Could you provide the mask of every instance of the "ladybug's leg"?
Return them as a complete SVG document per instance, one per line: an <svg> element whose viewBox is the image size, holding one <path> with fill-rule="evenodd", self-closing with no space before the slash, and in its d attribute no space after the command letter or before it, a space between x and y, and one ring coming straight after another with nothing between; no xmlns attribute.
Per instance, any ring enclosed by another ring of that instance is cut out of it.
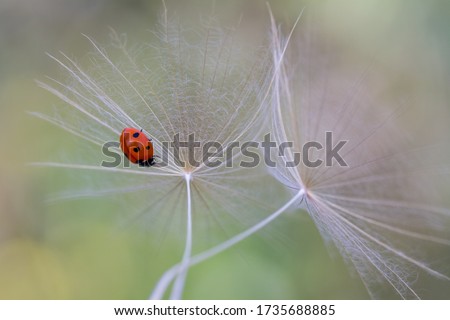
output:
<svg viewBox="0 0 450 320"><path fill-rule="evenodd" d="M155 163L154 158L150 158L150 159L144 161L142 160L139 161L139 166L143 166L148 167L153 166Z"/></svg>

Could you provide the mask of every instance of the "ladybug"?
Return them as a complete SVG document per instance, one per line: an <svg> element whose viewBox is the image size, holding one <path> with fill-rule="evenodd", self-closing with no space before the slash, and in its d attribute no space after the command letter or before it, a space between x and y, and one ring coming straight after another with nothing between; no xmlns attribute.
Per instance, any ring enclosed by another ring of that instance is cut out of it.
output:
<svg viewBox="0 0 450 320"><path fill-rule="evenodd" d="M141 166L151 166L155 164L154 157L154 151L153 147L152 140L147 137L142 131L134 128L125 128L122 132L120 138L120 145L123 152L126 157L133 163L138 164Z"/></svg>

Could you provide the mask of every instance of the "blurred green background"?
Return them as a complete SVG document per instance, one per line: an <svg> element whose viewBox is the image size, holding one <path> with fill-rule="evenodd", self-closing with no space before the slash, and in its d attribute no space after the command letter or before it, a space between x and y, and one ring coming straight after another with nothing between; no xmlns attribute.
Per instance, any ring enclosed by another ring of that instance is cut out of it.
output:
<svg viewBox="0 0 450 320"><path fill-rule="evenodd" d="M117 207L103 199L74 201L45 204L48 189L62 189L75 183L28 165L32 161L51 160L51 155L65 151L54 149L66 145L68 149L79 147L64 133L47 123L28 115L26 111L42 111L61 102L35 84L35 79L45 79L46 75L58 77L59 71L56 64L44 54L61 51L80 58L93 49L81 34L86 34L102 43L108 43L109 27L129 35L131 42L146 38L147 30L152 29L162 8L162 1L128 0L0 0L0 138L2 149L0 160L0 299L146 299L162 272L180 258L180 242L166 243L163 251L144 230L118 226ZM290 213L276 222L278 230L283 230L282 239L256 236L242 243L238 247L192 269L188 278L185 298L281 299L366 299L368 295L360 280L349 272L341 258L330 255L315 227L304 212ZM416 76L440 92L436 100L449 101L439 88L449 85L450 63L450 1L374 1L307 1L282 0L269 2L279 22L289 27L303 8L316 11L319 25L326 29L333 41L356 47L364 56L387 56L386 61L393 63L403 59L406 50L417 71ZM236 21L242 13L244 21L267 27L268 15L265 1L248 1L215 1L215 11L226 21ZM169 12L196 18L211 11L212 1L167 1Z"/></svg>

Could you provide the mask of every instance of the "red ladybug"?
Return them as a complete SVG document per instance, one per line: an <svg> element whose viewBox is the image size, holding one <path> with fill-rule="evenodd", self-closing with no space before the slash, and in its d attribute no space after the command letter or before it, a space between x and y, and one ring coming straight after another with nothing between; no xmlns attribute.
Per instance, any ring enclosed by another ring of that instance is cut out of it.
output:
<svg viewBox="0 0 450 320"><path fill-rule="evenodd" d="M120 138L120 145L123 152L126 157L133 163L138 164L141 166L151 166L155 164L154 157L154 152L153 145L150 139L140 130L133 128L125 128L122 132Z"/></svg>

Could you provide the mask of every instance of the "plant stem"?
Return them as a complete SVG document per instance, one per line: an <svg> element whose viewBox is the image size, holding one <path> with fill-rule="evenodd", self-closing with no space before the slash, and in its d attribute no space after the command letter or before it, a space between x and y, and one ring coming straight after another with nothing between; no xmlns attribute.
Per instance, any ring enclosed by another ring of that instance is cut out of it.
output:
<svg viewBox="0 0 450 320"><path fill-rule="evenodd" d="M212 248L194 256L189 259L186 264L178 264L167 270L160 279L149 299L161 299L174 277L186 271L185 269L200 263L226 250L250 236L266 226L290 207L294 203L303 197L305 193L305 189L302 189L279 209L248 229L224 242Z"/></svg>
<svg viewBox="0 0 450 320"><path fill-rule="evenodd" d="M192 217L191 194L191 174L186 174L185 178L186 182L187 194L187 220L186 241L185 248L182 260L176 273L177 274L176 279L173 286L171 294L170 299L181 299L190 262L192 247Z"/></svg>

